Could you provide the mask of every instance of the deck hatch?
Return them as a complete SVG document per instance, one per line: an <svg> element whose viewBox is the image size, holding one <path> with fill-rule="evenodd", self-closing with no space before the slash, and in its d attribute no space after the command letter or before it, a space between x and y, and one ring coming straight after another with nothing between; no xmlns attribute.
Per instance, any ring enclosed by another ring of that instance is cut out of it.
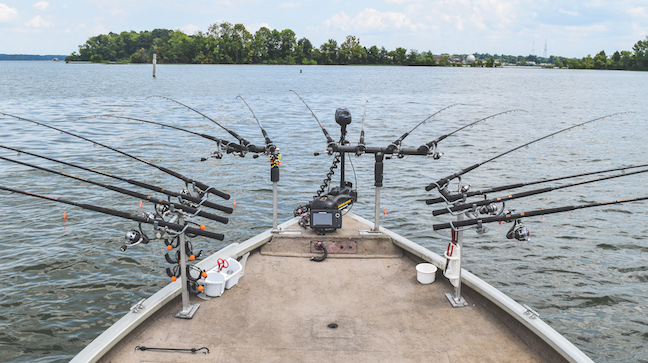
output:
<svg viewBox="0 0 648 363"><path fill-rule="evenodd" d="M326 249L329 255L334 254L357 254L357 243L354 241L311 241L310 246L310 252L320 254L323 252L315 248L318 242L322 243Z"/></svg>

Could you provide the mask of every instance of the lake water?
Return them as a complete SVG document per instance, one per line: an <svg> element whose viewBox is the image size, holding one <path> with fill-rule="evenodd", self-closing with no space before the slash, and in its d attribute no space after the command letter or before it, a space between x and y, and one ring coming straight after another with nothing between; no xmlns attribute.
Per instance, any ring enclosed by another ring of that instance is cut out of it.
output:
<svg viewBox="0 0 648 363"><path fill-rule="evenodd" d="M245 98L283 154L280 185L280 221L292 217L293 208L310 200L330 167L331 156L312 154L325 149L326 142L312 115L290 90L300 93L335 139L340 136L333 118L336 107L348 107L354 118L347 138L356 143L366 103L366 144L384 147L431 114L448 105L459 103L421 126L405 140L404 146L415 147L480 118L511 109L527 110L497 117L462 131L440 143L444 156L439 160L416 156L387 160L381 206L386 210L382 225L441 254L449 241L448 234L432 232L432 224L449 219L433 217L424 200L438 195L423 190L428 183L541 136L584 121L618 112L635 111L591 123L509 154L463 176L473 189L645 163L648 139L646 91L648 73L524 68L432 68L416 67L159 65L155 80L150 65L67 64L59 62L0 62L0 111L72 131L172 169L230 193L237 206L229 224L209 223L209 229L225 233L225 242L196 240L194 246L211 254L231 242L239 242L271 227L271 188L267 159L231 156L199 162L215 148L209 141L167 129L113 119L76 119L87 115L118 114L163 122L228 139L229 135L208 120L171 102L150 95L167 96L191 106L258 144L264 143L257 126L238 94ZM133 306L168 283L163 245L153 243L119 252L124 232L136 227L136 223L30 197L1 192L0 227L4 231L0 244L4 262L0 267L0 349L2 360L16 362L67 361ZM639 202L525 219L532 237L529 242L511 241L504 236L510 225L492 225L489 234L465 233L463 266L518 301L539 311L540 317L596 361L621 362L648 361L648 226L648 202ZM181 190L183 183L148 166L75 138L10 117L0 117L0 143L171 189ZM133 198L3 161L0 165L3 186L139 213L139 202ZM518 211L647 196L648 177L642 174L558 191L506 203ZM353 206L354 213L373 218L373 156L352 157L360 201ZM111 184L112 180L22 155L19 159ZM16 152L0 151L1 156L16 157ZM348 179L356 181L349 166Z"/></svg>

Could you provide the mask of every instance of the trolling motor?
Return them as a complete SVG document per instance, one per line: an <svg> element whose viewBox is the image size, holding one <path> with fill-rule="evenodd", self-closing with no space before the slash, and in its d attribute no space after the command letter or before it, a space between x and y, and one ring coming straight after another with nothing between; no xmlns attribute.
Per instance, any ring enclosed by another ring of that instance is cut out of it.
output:
<svg viewBox="0 0 648 363"><path fill-rule="evenodd" d="M310 220L310 228L314 230L319 234L323 234L327 232L332 232L338 229L342 228L342 211L350 207L353 203L357 201L357 192L353 187L352 183L345 181L345 151L338 152L340 167L340 185L331 189L326 195L320 196L316 196L307 207L310 209L308 216ZM341 138L339 144L343 146L346 142L345 138L346 134L346 126L350 124L352 120L352 116L347 108L338 108L335 112L335 120L341 127ZM328 184L334 170L331 170L324 184ZM337 160L334 161L334 167Z"/></svg>
<svg viewBox="0 0 648 363"><path fill-rule="evenodd" d="M345 139L346 127L352 120L350 112L345 108L337 108L335 115L336 122L341 126L341 140L337 143L333 140L310 107L296 92L291 90L305 105L318 123L327 140L327 151L330 155L337 154L329 171L313 201L295 209L294 216L302 216L299 223L303 228L310 227L318 233L322 232L333 231L341 227L342 216L340 210L347 208L357 200L357 191L353 189L352 184L344 181L344 162L345 154L351 153L357 156L364 154L374 154L375 158L374 171L374 177L376 190L375 199L375 222L372 230L363 232L372 233L381 233L379 228L380 190L383 185L383 161L395 155L399 158L409 155L431 156L437 161L443 154L437 150L437 143L453 134L456 130L418 148L408 148L402 147L402 141L418 127L442 111L456 105L448 106L430 116L386 147L377 147L367 146L364 141L364 114L359 144L352 145ZM334 170L341 161L341 179L339 188L333 188L327 195L321 196L331 180Z"/></svg>

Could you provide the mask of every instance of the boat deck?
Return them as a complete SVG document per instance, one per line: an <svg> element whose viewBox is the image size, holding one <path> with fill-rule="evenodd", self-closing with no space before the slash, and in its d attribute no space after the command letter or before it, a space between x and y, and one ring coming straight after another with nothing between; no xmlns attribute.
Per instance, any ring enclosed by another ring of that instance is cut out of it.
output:
<svg viewBox="0 0 648 363"><path fill-rule="evenodd" d="M417 283L415 265L421 261L395 246L386 235L362 235L357 232L368 227L345 217L343 230L324 236L317 236L308 231L299 236L276 235L272 241L251 253L239 283L221 296L207 301L194 296L191 303L200 303L200 307L191 321L173 317L182 305L179 297L157 312L145 323L134 330L102 358L100 362L226 362L343 361L366 362L386 361L481 362L531 362L560 361L542 341L524 341L529 334L508 325L512 319L502 318L492 304L466 288L464 295L469 305L462 308L453 308L445 296L452 288L439 270L435 283L424 285ZM331 255L322 262L311 262L310 243L316 239L353 241L357 243L357 253L353 255ZM135 350L136 346L168 348L209 348L210 354L179 353Z"/></svg>

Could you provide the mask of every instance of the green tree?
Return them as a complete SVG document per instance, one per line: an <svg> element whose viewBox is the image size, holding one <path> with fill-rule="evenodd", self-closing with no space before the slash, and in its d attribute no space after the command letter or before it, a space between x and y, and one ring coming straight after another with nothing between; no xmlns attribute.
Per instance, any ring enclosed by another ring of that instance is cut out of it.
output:
<svg viewBox="0 0 648 363"><path fill-rule="evenodd" d="M321 60L317 63L326 64L337 64L338 60L338 48L337 43L334 39L329 39L328 41L320 46Z"/></svg>
<svg viewBox="0 0 648 363"><path fill-rule="evenodd" d="M420 57L420 53L415 49L410 49L409 53L407 53L406 58L406 64L411 65L417 65L422 64Z"/></svg>
<svg viewBox="0 0 648 363"><path fill-rule="evenodd" d="M290 57L290 58L294 58L294 53L295 47L297 43L294 31L289 29L281 30L279 37L280 41L279 46L280 53L280 57L286 60Z"/></svg>
<svg viewBox="0 0 648 363"><path fill-rule="evenodd" d="M596 69L607 69L607 57L605 51L600 51L593 59L593 68Z"/></svg>
<svg viewBox="0 0 648 363"><path fill-rule="evenodd" d="M633 47L634 55L633 53L634 59L634 68L641 70L648 70L648 36L646 36L646 39L638 41Z"/></svg>
<svg viewBox="0 0 648 363"><path fill-rule="evenodd" d="M402 65L406 64L406 55L407 51L405 48L399 47L395 50L395 57L394 62L395 64Z"/></svg>
<svg viewBox="0 0 648 363"><path fill-rule="evenodd" d="M251 58L252 62L257 63L267 63L269 58L269 47L271 36L271 31L266 27L261 27L255 34L251 43L250 48L251 54Z"/></svg>
<svg viewBox="0 0 648 363"><path fill-rule="evenodd" d="M631 51L622 51L621 54L621 58L620 60L622 69L633 69L634 67L634 57Z"/></svg>
<svg viewBox="0 0 648 363"><path fill-rule="evenodd" d="M431 66L437 65L437 62L435 58L433 53L429 51L425 52L423 52L421 53L422 63L423 64L430 66Z"/></svg>
<svg viewBox="0 0 648 363"><path fill-rule="evenodd" d="M367 56L367 52L365 48L360 45L359 39L354 36L348 35L345 41L340 47L339 52L339 62L343 64L362 64L366 62Z"/></svg>
<svg viewBox="0 0 648 363"><path fill-rule="evenodd" d="M130 58L130 63L148 63L148 56L147 52L145 48L140 48L137 52L133 53Z"/></svg>
<svg viewBox="0 0 648 363"><path fill-rule="evenodd" d="M380 51L376 45L372 45L367 51L367 63L370 64L380 64L382 63L382 59L380 57Z"/></svg>
<svg viewBox="0 0 648 363"><path fill-rule="evenodd" d="M310 64L310 62L313 58L313 47L311 41L306 38L302 38L297 41L297 45L295 48L295 59L301 59L301 64Z"/></svg>
<svg viewBox="0 0 648 363"><path fill-rule="evenodd" d="M191 63L198 53L195 48L192 39L181 31L175 31L171 37L168 42L169 48L167 60L172 63Z"/></svg>

